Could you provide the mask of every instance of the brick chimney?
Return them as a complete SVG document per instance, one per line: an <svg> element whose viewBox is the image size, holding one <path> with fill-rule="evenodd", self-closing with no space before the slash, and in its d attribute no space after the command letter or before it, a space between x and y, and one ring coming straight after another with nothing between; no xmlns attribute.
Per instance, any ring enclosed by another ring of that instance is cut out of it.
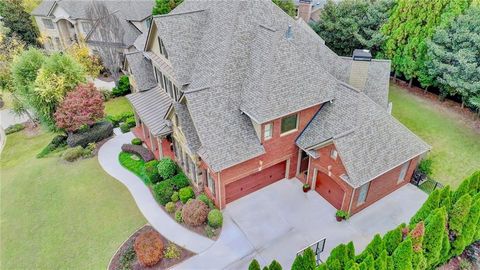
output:
<svg viewBox="0 0 480 270"><path fill-rule="evenodd" d="M372 56L369 50L355 49L353 53L353 59L350 73L349 82L350 85L362 91L364 90L367 78L368 78L368 72L370 61L371 63Z"/></svg>
<svg viewBox="0 0 480 270"><path fill-rule="evenodd" d="M302 18L307 24L310 21L312 9L312 0L299 0L298 11L298 17Z"/></svg>

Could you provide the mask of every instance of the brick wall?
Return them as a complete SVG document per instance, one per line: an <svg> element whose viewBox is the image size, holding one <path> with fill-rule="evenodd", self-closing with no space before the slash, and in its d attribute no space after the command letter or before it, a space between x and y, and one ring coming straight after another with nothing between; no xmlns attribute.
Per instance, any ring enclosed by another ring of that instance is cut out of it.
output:
<svg viewBox="0 0 480 270"><path fill-rule="evenodd" d="M287 165L288 178L295 177L298 159L298 148L295 143L295 140L320 108L320 105L316 105L299 112L298 125L297 131L281 136L281 118L272 121L273 125L273 135L271 139L268 140L260 139L265 149L266 153L260 156L241 163L226 169L220 172L220 190L219 194L221 198L220 203L222 209L225 205L225 185L245 177L254 173L283 161L288 160ZM263 133L266 124L263 124L261 128L263 136Z"/></svg>

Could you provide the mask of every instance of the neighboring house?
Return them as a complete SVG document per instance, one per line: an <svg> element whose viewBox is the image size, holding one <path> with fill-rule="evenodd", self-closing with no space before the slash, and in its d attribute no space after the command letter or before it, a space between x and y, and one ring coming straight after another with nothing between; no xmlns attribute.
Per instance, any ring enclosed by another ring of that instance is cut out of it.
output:
<svg viewBox="0 0 480 270"><path fill-rule="evenodd" d="M87 11L92 1L64 0L58 0L56 1L43 1L31 14L34 16L40 31L45 39L45 49L52 51L63 51L74 43L86 38L92 30L94 23L88 20ZM149 27L151 13L154 2L153 0L95 0L105 4L108 9L119 18L125 33L122 43L115 45L125 51L129 51L134 45L137 38L148 31ZM95 44L95 40L90 41Z"/></svg>
<svg viewBox="0 0 480 270"><path fill-rule="evenodd" d="M131 72L135 93L127 96L135 110L137 125L134 131L159 158L168 157L175 159L199 190L204 190L220 208L237 199L284 178L300 180L307 183L335 207L353 214L408 183L420 157L431 148L388 113L389 61L372 59L368 51L356 50L352 58L338 57L302 20L295 21L270 1L186 0L168 15L154 16L143 52L128 53L125 68Z"/></svg>
<svg viewBox="0 0 480 270"><path fill-rule="evenodd" d="M296 0L294 1L296 8L297 6L297 16L302 19L306 22L308 23L313 22L318 22L320 18L320 15L322 11L328 0ZM333 0L334 2L338 2L340 0Z"/></svg>

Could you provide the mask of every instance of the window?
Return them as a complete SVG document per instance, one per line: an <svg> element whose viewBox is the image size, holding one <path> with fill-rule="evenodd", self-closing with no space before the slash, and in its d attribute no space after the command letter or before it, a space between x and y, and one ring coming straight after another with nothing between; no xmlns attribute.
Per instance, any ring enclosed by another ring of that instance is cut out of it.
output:
<svg viewBox="0 0 480 270"><path fill-rule="evenodd" d="M368 182L360 187L359 194L357 202L357 205L361 205L361 204L365 203L367 196L369 188L370 182Z"/></svg>
<svg viewBox="0 0 480 270"><path fill-rule="evenodd" d="M281 123L281 133L283 134L297 129L298 119L298 118L297 114L293 114L295 115L292 115L282 118Z"/></svg>
<svg viewBox="0 0 480 270"><path fill-rule="evenodd" d="M397 183L403 182L405 179L406 174L409 166L409 161L408 161L403 164L402 165L402 166L399 176Z"/></svg>
<svg viewBox="0 0 480 270"><path fill-rule="evenodd" d="M207 185L213 196L215 197L215 182L213 178L210 173L211 172L207 172Z"/></svg>
<svg viewBox="0 0 480 270"><path fill-rule="evenodd" d="M91 23L89 22L83 22L81 23L83 30L84 34L88 34L90 31L92 27Z"/></svg>
<svg viewBox="0 0 480 270"><path fill-rule="evenodd" d="M163 42L161 38L159 36L158 38L159 48L160 52L164 57L168 59L168 54L166 50Z"/></svg>
<svg viewBox="0 0 480 270"><path fill-rule="evenodd" d="M336 150L334 149L332 149L330 155L331 158L335 160L337 159L338 154Z"/></svg>
<svg viewBox="0 0 480 270"><path fill-rule="evenodd" d="M273 125L272 123L268 123L264 125L264 140L267 140L272 138L273 130Z"/></svg>
<svg viewBox="0 0 480 270"><path fill-rule="evenodd" d="M45 28L50 29L55 29L55 27L51 19L47 19L43 18L42 21L43 25L44 23Z"/></svg>

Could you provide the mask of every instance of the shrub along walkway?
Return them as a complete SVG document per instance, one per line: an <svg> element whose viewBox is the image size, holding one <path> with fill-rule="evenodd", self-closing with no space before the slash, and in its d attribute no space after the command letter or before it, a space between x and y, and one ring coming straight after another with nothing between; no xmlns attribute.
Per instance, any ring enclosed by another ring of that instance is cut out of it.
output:
<svg viewBox="0 0 480 270"><path fill-rule="evenodd" d="M134 199L138 207L150 224L159 232L169 240L189 250L198 254L206 250L213 245L214 241L191 231L179 224L174 220L165 212L161 208L155 200L147 186L135 175L126 169L122 167L118 160L119 153L121 152L121 146L125 143L129 143L134 137L132 133L125 133L127 134L118 135L106 142L100 149L98 155L99 163L106 172L124 184L128 188Z"/></svg>

